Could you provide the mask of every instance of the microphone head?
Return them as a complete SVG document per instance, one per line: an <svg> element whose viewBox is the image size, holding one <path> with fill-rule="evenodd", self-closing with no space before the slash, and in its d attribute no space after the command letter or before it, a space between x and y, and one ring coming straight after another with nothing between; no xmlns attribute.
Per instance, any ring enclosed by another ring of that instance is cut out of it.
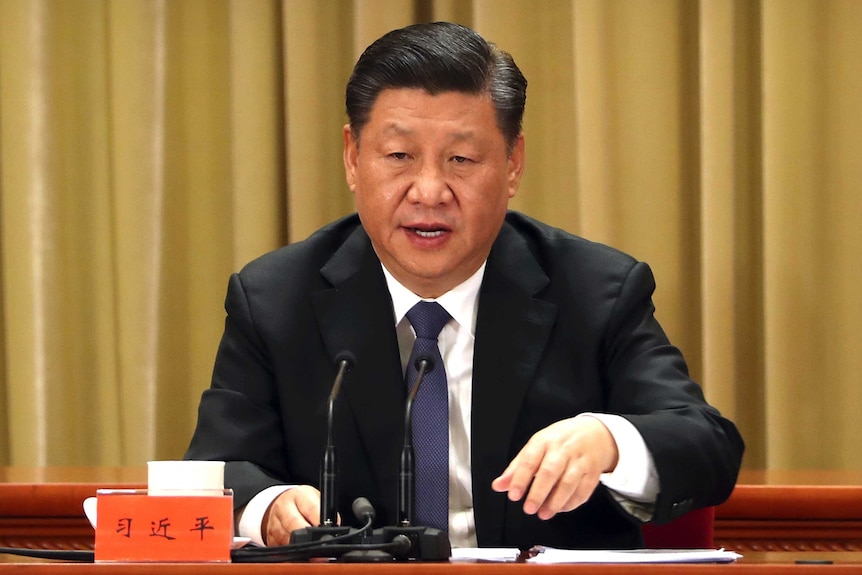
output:
<svg viewBox="0 0 862 575"><path fill-rule="evenodd" d="M435 363L433 358L429 356L421 356L416 359L414 364L415 370L419 371L423 362L425 363L425 373L429 373L432 372L435 366Z"/></svg>
<svg viewBox="0 0 862 575"><path fill-rule="evenodd" d="M410 538L407 535L399 534L394 537L390 543L392 547L391 553L399 558L407 558L413 544Z"/></svg>
<svg viewBox="0 0 862 575"><path fill-rule="evenodd" d="M344 362L345 371L349 371L355 365L356 361L355 355L351 351L347 350L342 350L337 354L335 362L336 366L339 367L341 366L342 362Z"/></svg>
<svg viewBox="0 0 862 575"><path fill-rule="evenodd" d="M356 518L362 521L374 520L376 514L374 508L367 498L363 497L357 497L352 504L352 510Z"/></svg>

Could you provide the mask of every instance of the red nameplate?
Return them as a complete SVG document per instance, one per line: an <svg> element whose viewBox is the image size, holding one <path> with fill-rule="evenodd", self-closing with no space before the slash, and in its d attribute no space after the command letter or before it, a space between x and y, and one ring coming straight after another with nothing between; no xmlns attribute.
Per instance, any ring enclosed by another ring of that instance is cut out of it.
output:
<svg viewBox="0 0 862 575"><path fill-rule="evenodd" d="M100 562L229 562L233 530L233 503L232 490L224 490L223 495L148 495L146 490L97 490L97 524L95 542L95 561Z"/></svg>

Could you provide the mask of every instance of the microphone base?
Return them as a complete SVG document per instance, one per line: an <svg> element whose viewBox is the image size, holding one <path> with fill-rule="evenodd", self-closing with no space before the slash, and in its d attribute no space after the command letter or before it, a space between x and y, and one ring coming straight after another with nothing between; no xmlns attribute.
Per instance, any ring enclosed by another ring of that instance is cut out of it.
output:
<svg viewBox="0 0 862 575"><path fill-rule="evenodd" d="M375 529L372 535L372 541L376 543L389 543L397 536L402 535L407 537L411 542L411 546L407 556L399 559L414 559L422 561L448 561L451 556L451 546L447 533L436 528L419 526L399 527L393 525L381 528Z"/></svg>
<svg viewBox="0 0 862 575"><path fill-rule="evenodd" d="M304 543L320 541L324 541L333 537L347 534L358 530L344 526L314 526L295 530L291 533L290 544L299 543Z"/></svg>
<svg viewBox="0 0 862 575"><path fill-rule="evenodd" d="M381 550L354 550L341 555L337 560L338 562L355 563L381 563L394 562L395 558L392 554Z"/></svg>

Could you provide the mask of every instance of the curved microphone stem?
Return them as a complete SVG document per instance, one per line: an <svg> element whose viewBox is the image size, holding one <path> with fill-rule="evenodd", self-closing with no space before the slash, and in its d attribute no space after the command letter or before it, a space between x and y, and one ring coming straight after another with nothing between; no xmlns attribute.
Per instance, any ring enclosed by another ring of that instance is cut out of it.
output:
<svg viewBox="0 0 862 575"><path fill-rule="evenodd" d="M404 438L401 455L398 489L397 525L405 527L411 525L413 520L415 487L414 483L415 469L415 464L412 431L412 407L420 386L424 378L425 374L433 370L434 364L432 359L428 357L420 357L416 362L417 376L414 384L410 390L405 407L404 422Z"/></svg>
<svg viewBox="0 0 862 575"><path fill-rule="evenodd" d="M321 499L320 510L320 526L337 526L337 520L336 455L333 438L333 426L335 401L338 395L345 375L353 365L353 356L347 352L341 352L337 359L338 371L331 390L328 400L327 429L327 437L321 469L320 492Z"/></svg>

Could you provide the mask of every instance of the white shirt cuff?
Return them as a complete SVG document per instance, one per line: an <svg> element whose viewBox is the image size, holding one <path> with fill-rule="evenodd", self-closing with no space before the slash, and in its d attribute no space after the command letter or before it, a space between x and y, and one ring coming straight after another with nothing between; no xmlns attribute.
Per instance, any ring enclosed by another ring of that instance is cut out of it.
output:
<svg viewBox="0 0 862 575"><path fill-rule="evenodd" d="M252 498L241 512L239 518L237 527L239 536L244 537L249 537L253 543L262 546L264 545L261 529L262 520L269 507L276 498L284 492L296 486L293 485L275 485L267 488L258 493Z"/></svg>
<svg viewBox="0 0 862 575"><path fill-rule="evenodd" d="M642 503L654 503L659 492L659 482L653 458L642 437L633 424L621 416L601 413L585 413L585 415L596 418L606 426L616 442L619 456L615 469L611 472L601 474L600 481L608 488L628 499Z"/></svg>

